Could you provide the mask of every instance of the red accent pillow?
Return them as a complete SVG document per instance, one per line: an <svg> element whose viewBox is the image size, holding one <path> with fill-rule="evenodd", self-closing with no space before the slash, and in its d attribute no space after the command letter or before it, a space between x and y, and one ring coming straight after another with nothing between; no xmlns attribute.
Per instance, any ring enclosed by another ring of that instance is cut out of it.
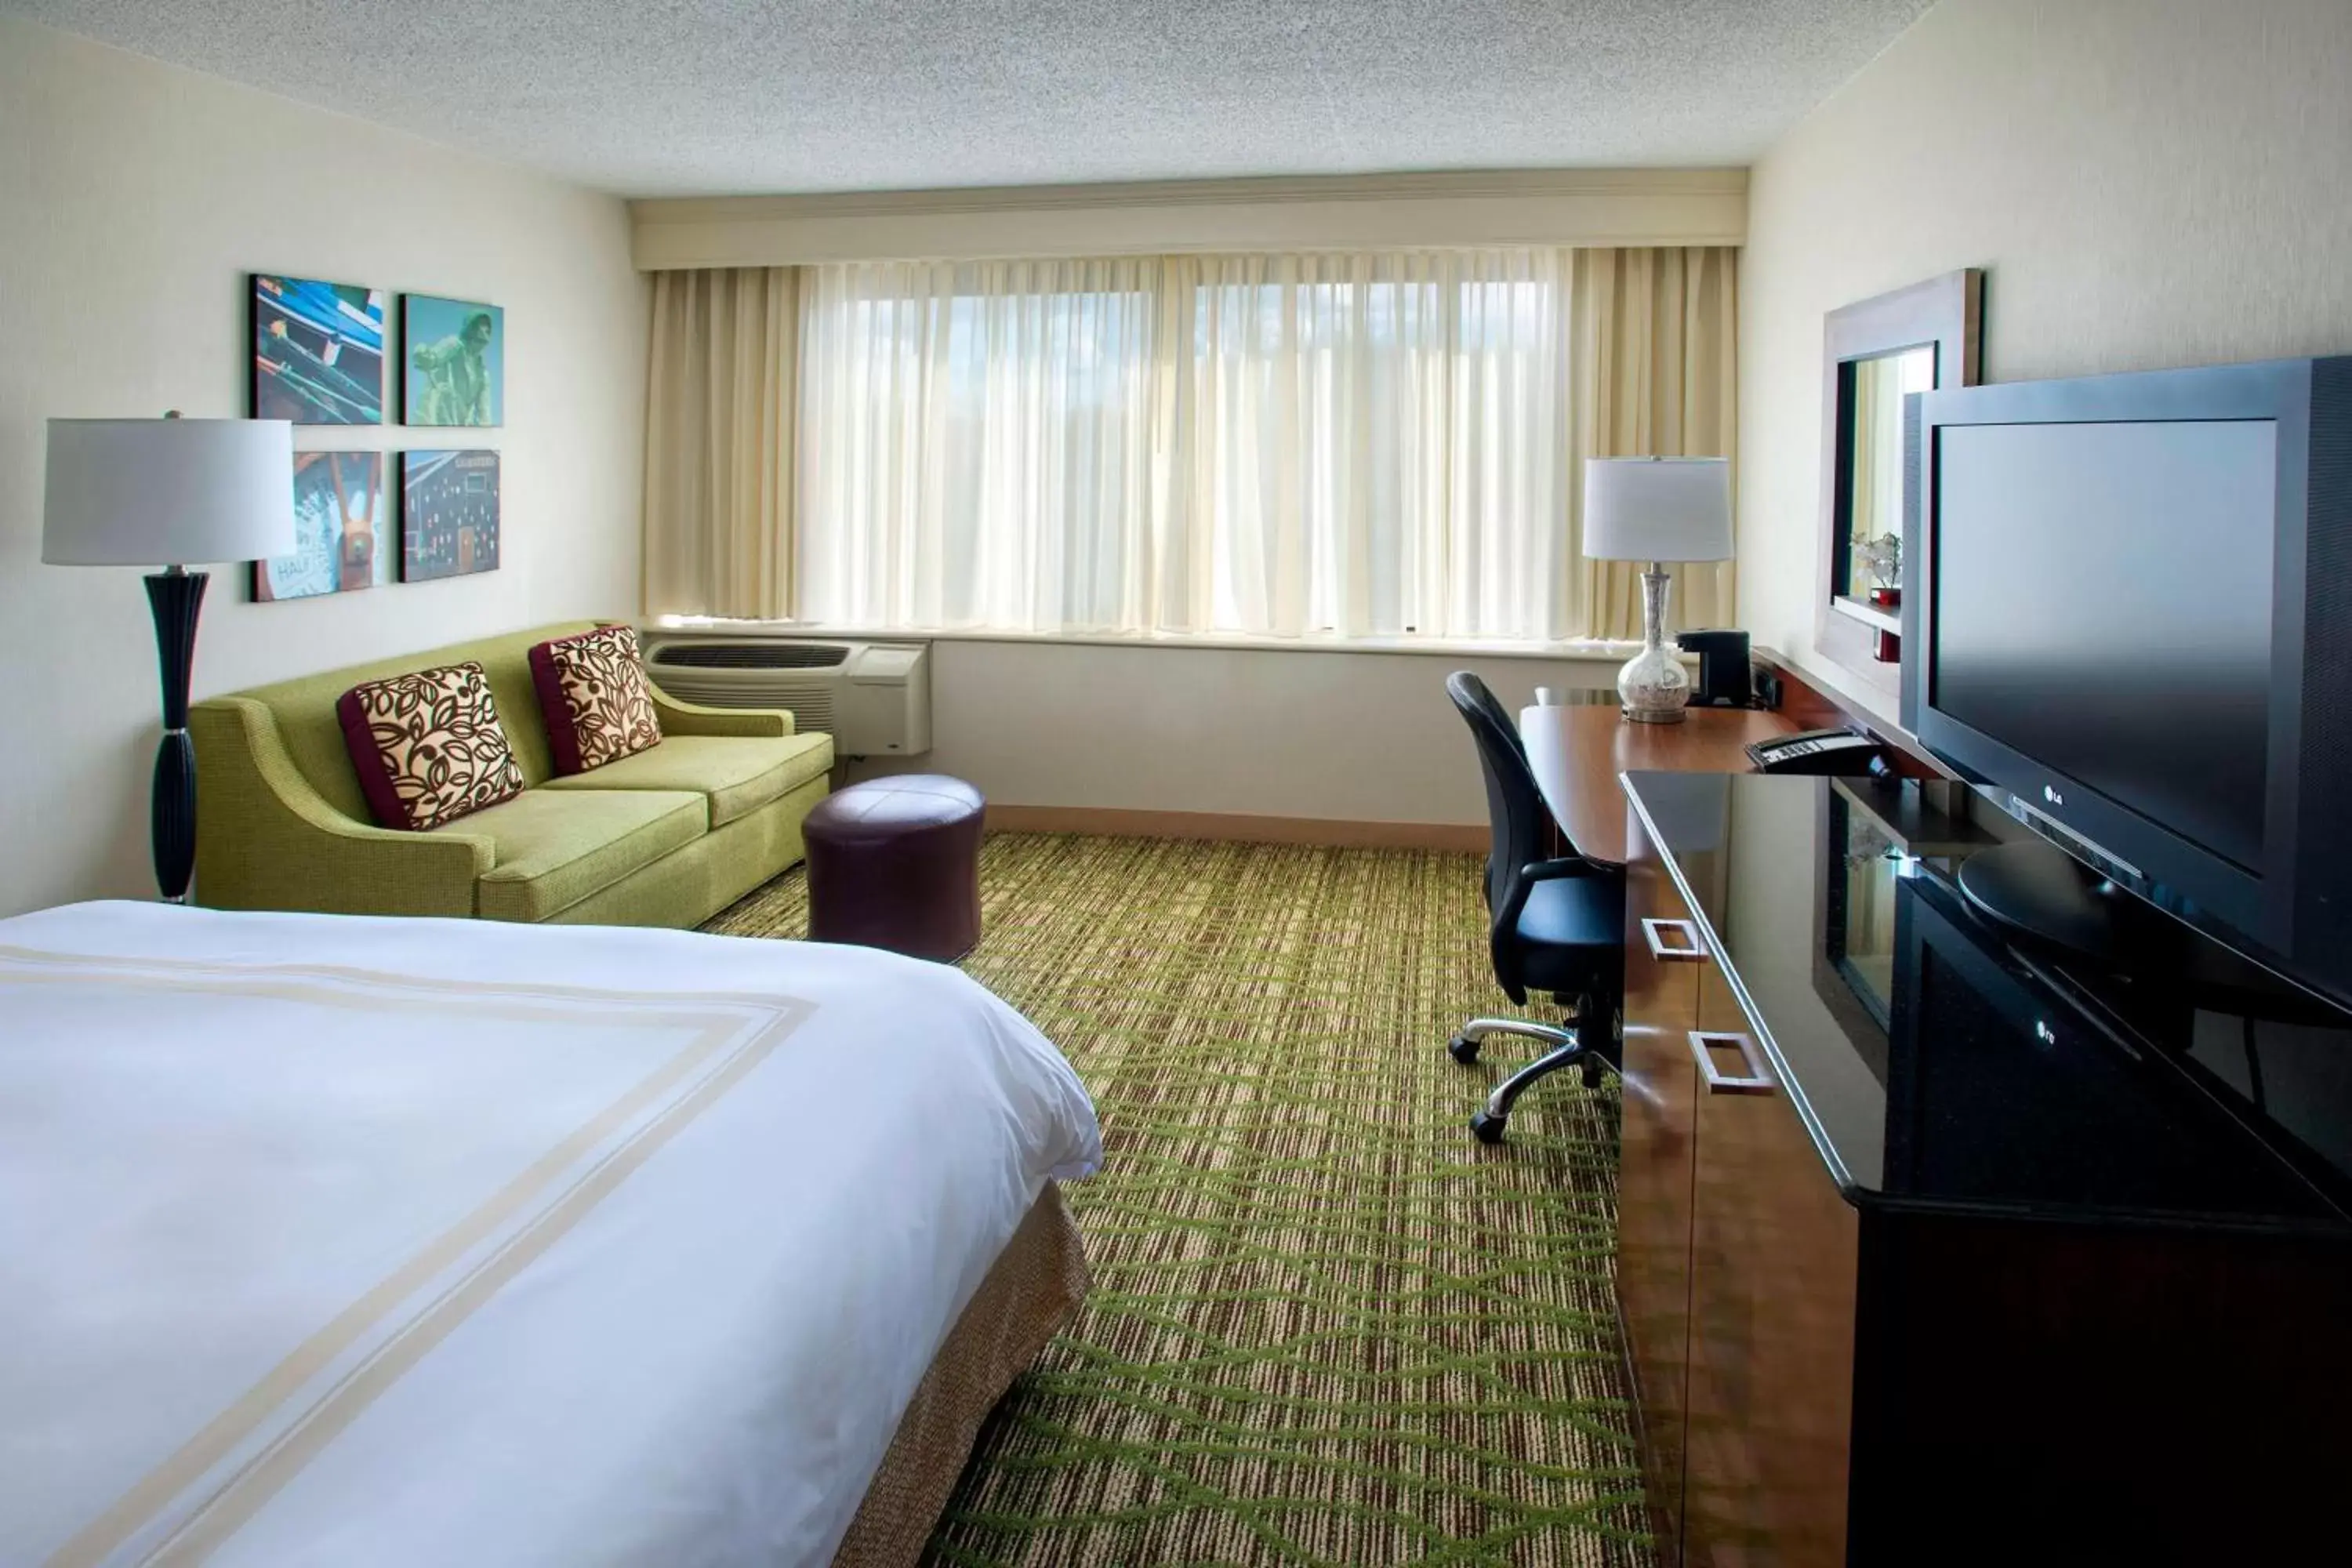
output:
<svg viewBox="0 0 2352 1568"><path fill-rule="evenodd" d="M529 658L551 743L554 771L559 774L580 773L658 744L664 737L643 669L635 632L628 626L612 626L542 643L530 648Z"/></svg>
<svg viewBox="0 0 2352 1568"><path fill-rule="evenodd" d="M519 795L526 787L501 725L483 666L470 662L404 674L356 686L338 700L337 710L346 744L372 813L383 826L413 831L425 830Z"/></svg>

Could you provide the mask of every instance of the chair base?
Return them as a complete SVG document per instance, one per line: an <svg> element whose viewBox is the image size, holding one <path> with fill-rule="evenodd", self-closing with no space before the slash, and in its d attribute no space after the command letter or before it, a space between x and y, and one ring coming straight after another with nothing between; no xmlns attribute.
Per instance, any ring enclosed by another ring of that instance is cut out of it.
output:
<svg viewBox="0 0 2352 1568"><path fill-rule="evenodd" d="M1457 1062L1470 1066L1477 1061L1482 1042L1491 1036L1505 1035L1538 1040L1557 1049L1576 1045L1577 1036L1573 1030L1516 1018L1480 1017L1467 1023L1448 1042L1448 1051Z"/></svg>
<svg viewBox="0 0 2352 1568"><path fill-rule="evenodd" d="M1598 1087L1606 1063L1604 1058L1572 1038L1570 1043L1548 1054L1518 1070L1496 1088L1484 1109L1470 1120L1470 1128L1482 1142L1494 1144L1503 1140L1513 1104L1529 1088L1552 1073L1572 1065L1579 1067L1585 1088Z"/></svg>
<svg viewBox="0 0 2352 1568"><path fill-rule="evenodd" d="M1483 1017L1469 1021L1448 1043L1449 1054L1465 1066L1475 1063L1483 1040L1499 1035L1536 1039L1553 1048L1511 1075L1493 1090L1485 1108L1470 1120L1471 1130L1484 1143L1499 1143L1505 1135L1510 1112L1517 1099L1537 1082L1568 1066L1578 1065L1585 1087L1597 1087L1610 1060L1604 1052L1584 1043L1580 1032L1596 1021L1597 1007L1593 996L1580 997L1568 1026L1555 1026L1523 1019Z"/></svg>

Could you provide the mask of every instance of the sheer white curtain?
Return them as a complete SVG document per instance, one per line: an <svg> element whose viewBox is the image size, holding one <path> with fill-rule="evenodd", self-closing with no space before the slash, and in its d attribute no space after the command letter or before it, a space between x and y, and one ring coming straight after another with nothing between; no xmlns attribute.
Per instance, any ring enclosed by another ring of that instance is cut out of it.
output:
<svg viewBox="0 0 2352 1568"><path fill-rule="evenodd" d="M1192 596L1188 625L1228 631L1554 638L1575 633L1562 552L1566 542L1564 252L1511 251L1214 258L1200 262L1189 420L1192 561L1208 569L1209 592Z"/></svg>
<svg viewBox="0 0 2352 1568"><path fill-rule="evenodd" d="M975 263L852 263L807 268L802 283L796 613L812 620L869 626L1559 639L1599 625L1570 524L1580 458L1622 436L1675 456L1683 439L1727 440L1714 420L1654 419L1644 411L1664 387L1729 406L1730 368L1691 348L1728 343L1728 289L1692 297L1706 331L1640 335L1596 329L1574 295L1597 265L1634 253L1521 249ZM1621 315L1616 291L1593 284L1607 325ZM1718 279L1728 279L1728 252L1695 252ZM1652 291L1678 323L1685 290ZM1654 253L1680 278L1683 252Z"/></svg>
<svg viewBox="0 0 2352 1568"><path fill-rule="evenodd" d="M1165 421L1173 405L1161 382L1170 299L1160 259L956 263L888 263L813 268L804 282L799 614L839 625L1033 630L1123 629L1148 623L1164 484Z"/></svg>

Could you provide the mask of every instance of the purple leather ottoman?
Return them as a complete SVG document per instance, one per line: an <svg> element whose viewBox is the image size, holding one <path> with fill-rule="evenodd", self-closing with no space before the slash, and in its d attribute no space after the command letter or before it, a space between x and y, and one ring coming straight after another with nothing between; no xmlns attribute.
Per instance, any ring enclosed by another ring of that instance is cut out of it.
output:
<svg viewBox="0 0 2352 1568"><path fill-rule="evenodd" d="M819 802L803 823L810 899L810 939L874 946L944 963L961 958L977 943L982 931L978 865L984 819L984 799L973 786L951 776L918 774L888 777L848 786Z"/></svg>

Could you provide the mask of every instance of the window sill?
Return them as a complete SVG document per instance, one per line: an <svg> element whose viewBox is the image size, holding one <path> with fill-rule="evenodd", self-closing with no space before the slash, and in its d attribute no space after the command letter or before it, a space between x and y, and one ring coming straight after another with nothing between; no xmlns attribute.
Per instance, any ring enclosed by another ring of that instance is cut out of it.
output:
<svg viewBox="0 0 2352 1568"><path fill-rule="evenodd" d="M1639 642L1586 638L1545 642L1384 637L1307 636L1283 637L1220 633L1207 634L1082 632L1042 633L967 628L873 627L792 621L771 621L664 615L647 621L649 628L727 635L940 642L1008 643L1262 652L1360 653L1621 664L1639 650Z"/></svg>

